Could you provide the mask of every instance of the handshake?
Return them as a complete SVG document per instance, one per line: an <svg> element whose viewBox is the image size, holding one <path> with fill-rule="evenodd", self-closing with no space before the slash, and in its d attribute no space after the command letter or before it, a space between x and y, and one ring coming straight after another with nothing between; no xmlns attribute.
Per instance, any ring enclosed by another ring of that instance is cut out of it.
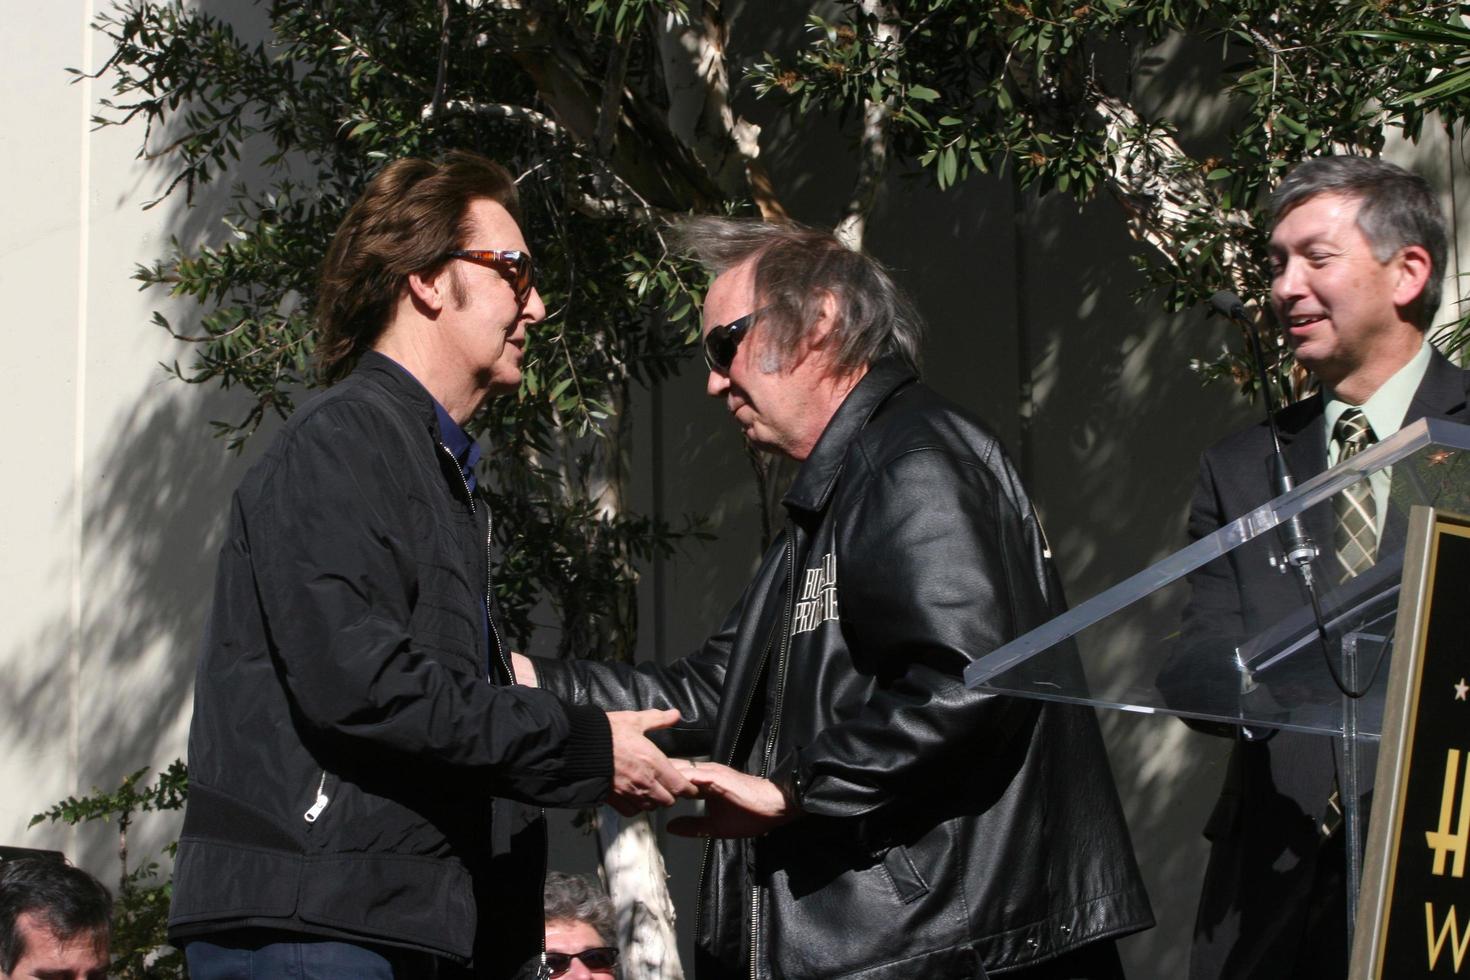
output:
<svg viewBox="0 0 1470 980"><path fill-rule="evenodd" d="M678 798L694 798L706 801L704 816L675 818L667 825L671 834L692 837L756 837L796 818L797 807L775 783L717 763L668 758L647 736L647 732L672 726L681 719L677 709L635 711L609 711L607 715L611 729L613 765L612 788L604 802L626 817L674 804ZM524 686L539 687L532 664L522 653L511 654L516 681Z"/></svg>
<svg viewBox="0 0 1470 980"><path fill-rule="evenodd" d="M776 783L717 763L667 758L647 737L647 732L676 724L681 719L677 710L609 711L613 748L613 784L606 803L625 816L672 805L680 797L706 800L704 816L675 818L667 826L672 834L691 837L757 837L795 818L796 809Z"/></svg>

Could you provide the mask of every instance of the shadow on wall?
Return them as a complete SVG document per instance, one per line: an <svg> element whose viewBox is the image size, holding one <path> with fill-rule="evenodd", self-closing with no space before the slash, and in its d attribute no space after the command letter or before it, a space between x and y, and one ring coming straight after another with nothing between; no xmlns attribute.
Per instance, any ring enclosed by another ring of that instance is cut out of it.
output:
<svg viewBox="0 0 1470 980"><path fill-rule="evenodd" d="M217 245L232 234L221 222L233 201L232 187L240 183L259 186L267 172L253 163L274 152L273 146L253 153L248 142L238 160L227 158L228 167L207 184L196 185L186 207L186 187L182 183L156 208L169 214L157 237L149 240L150 253L134 257L139 264L151 264L163 256L167 242L174 238L187 250L203 242ZM173 146L181 134L178 125L154 126L145 153L138 156L146 161L131 168L133 179L127 187L120 184L110 204L117 209L141 209L160 198L176 173L162 149ZM234 0L191 0L186 9L230 27L243 44L269 43L273 37L268 5ZM143 119L139 116L126 125L95 132L114 139L123 139L135 153L144 137ZM97 46L96 66L100 66L111 52L109 40L99 32L93 39ZM100 16L130 5L124 0L99 0L94 6ZM94 96L107 97L113 78L109 73L93 83ZM155 293L157 306L163 306L162 293ZM227 402L220 410L231 411Z"/></svg>
<svg viewBox="0 0 1470 980"><path fill-rule="evenodd" d="M163 311L183 334L198 328L197 310L154 289L138 300L119 300L137 285L127 280L135 267L162 259L172 238L188 245L228 234L220 220L230 206L232 181L256 175L240 169L196 190L189 208L181 188L145 217L138 213L165 190L174 173L162 157L127 165L143 138L143 126L137 123L90 132L93 254L93 315L80 328L89 334L95 381L86 392L84 481L57 502L62 513L79 506L82 520L80 566L59 542L52 567L36 570L59 590L78 590L79 630L65 613L12 644L7 661L28 666L0 691L0 739L22 758L57 759L57 747L71 743L71 718L76 718L78 750L75 784L62 790L78 794L115 788L125 776L146 765L158 772L183 754L194 672L229 495L247 464L212 436L211 420L242 416L242 403L214 386L187 386L168 378L157 362L160 356L187 365L193 356L186 344L173 346L148 321L151 309ZM116 827L85 827L72 847L72 857L110 880L116 868ZM130 835L130 852L144 859L178 832L177 816L142 819ZM246 38L262 37L263 13L227 0L203 0L198 10L237 23ZM152 151L169 144L170 127L159 127L148 143ZM113 79L106 75L90 85L94 99L108 94ZM24 804L38 810L53 803L28 792ZM95 64L105 62L107 39L98 33ZM73 679L68 650L80 649L80 671ZM115 241L135 243L136 254L117 255Z"/></svg>
<svg viewBox="0 0 1470 980"><path fill-rule="evenodd" d="M1235 340L1232 328L1196 309L1170 314L1155 293L1133 299L1141 280L1127 260L1144 249L1128 237L1116 203L1104 196L1079 211L1061 200L1029 201L1024 212L1027 246L1025 277L1035 410L1029 429L1028 459L1031 479L1073 604L1098 593L1185 545L1187 510L1200 452L1220 437L1255 420L1253 408L1226 384L1203 387L1188 361ZM1227 741L1194 734L1174 718L1099 711L1115 774L1159 926L1123 944L1125 959L1136 976L1161 978L1184 975L1206 848L1200 832L1219 789ZM1091 669L1123 668L1134 650L1106 650ZM1075 286L1055 290L1056 270L1063 270Z"/></svg>
<svg viewBox="0 0 1470 980"><path fill-rule="evenodd" d="M216 554L223 534L229 498L248 461L227 451L211 434L210 420L231 412L233 399L221 392L153 385L107 438L108 451L91 469L84 495L81 662L76 688L70 683L67 650L71 626L65 621L50 622L6 653L7 662L20 663L28 650L37 669L0 688L0 740L25 757L66 742L74 689L80 740L79 790L112 789L127 775L146 764L158 772L183 751L196 659L208 610ZM98 827L83 834L75 860L94 869L112 868L117 844L113 827ZM150 855L176 832L176 819L140 821L131 851ZM69 565L62 559L46 575L63 580Z"/></svg>
<svg viewBox="0 0 1470 980"><path fill-rule="evenodd" d="M159 329L145 324L151 310L161 310L184 335L198 331L198 308L154 288L125 308L141 319L125 327L131 337L153 332L155 340L127 349L110 336L95 345L108 375L138 379L131 395L109 395L101 385L91 413L84 485L71 491L81 495L82 519L80 670L73 696L64 656L37 673L24 688L0 694L0 718L26 717L25 731L8 733L0 720L0 735L37 746L64 735L69 698L75 697L80 742L76 791L111 790L129 773L148 765L156 773L184 754L195 667L210 602L216 555L224 529L230 495L251 459L264 447L276 425L269 419L242 457L213 436L212 420L242 418L246 401L211 385L186 385L168 376L156 361L161 354L188 368L194 353L184 342L170 348ZM188 248L229 235L221 220L230 207L234 182L259 179L260 171L238 165L209 184L196 187L189 206L182 185L154 209L156 231L135 238L141 250L123 262L100 256L96 263L119 281L95 288L102 301L134 286L123 277L164 257L172 239ZM90 179L112 197L97 215L135 213L162 195L175 173L166 158L154 157L131 167L96 170ZM268 24L263 10L227 0L203 0L193 8L230 23L247 41L264 40ZM87 828L79 837L77 859L92 868L112 868L117 858L114 827ZM91 136L98 161L137 151L144 129L137 123L95 131ZM177 814L164 819L143 818L132 835L130 850L144 858L177 834ZM66 649L68 624L46 626L52 649ZM170 144L175 128L156 127L148 144L151 151ZM83 328L102 338L106 318L96 317ZM93 84L93 95L103 97L113 80L106 75ZM98 33L98 65L107 57L106 39ZM119 224L137 228L136 213Z"/></svg>

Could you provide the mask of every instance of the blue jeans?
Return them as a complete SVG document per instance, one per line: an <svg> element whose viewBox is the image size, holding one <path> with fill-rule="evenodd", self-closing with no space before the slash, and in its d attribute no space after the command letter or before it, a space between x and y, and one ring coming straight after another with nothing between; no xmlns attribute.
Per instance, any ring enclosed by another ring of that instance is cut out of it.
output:
<svg viewBox="0 0 1470 980"><path fill-rule="evenodd" d="M191 980L435 980L439 975L437 958L429 954L386 947L374 947L323 939L319 940L276 932L250 932L190 940L184 949Z"/></svg>

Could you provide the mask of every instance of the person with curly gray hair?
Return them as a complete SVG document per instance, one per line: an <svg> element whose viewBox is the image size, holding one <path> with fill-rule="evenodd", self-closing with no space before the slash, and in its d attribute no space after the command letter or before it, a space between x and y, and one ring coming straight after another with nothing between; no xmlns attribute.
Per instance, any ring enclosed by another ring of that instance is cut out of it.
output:
<svg viewBox="0 0 1470 980"><path fill-rule="evenodd" d="M542 962L524 970L518 980L543 980L547 978L563 978L567 980L619 980L621 973L618 964L619 950L616 944L616 927L614 911L610 899L597 882L588 876L553 871L548 874L544 890L545 946Z"/></svg>

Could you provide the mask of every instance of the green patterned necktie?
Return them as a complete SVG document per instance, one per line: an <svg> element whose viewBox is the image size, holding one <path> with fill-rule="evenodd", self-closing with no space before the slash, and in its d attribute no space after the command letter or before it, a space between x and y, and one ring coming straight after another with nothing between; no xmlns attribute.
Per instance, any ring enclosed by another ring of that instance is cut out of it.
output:
<svg viewBox="0 0 1470 980"><path fill-rule="evenodd" d="M1372 566L1376 558L1378 542L1376 506L1369 480L1365 477L1334 497L1334 506L1337 519L1335 545L1342 580L1354 577ZM1364 413L1356 406L1344 412L1334 427L1333 438L1339 447L1338 462L1344 462L1375 443L1377 439Z"/></svg>

